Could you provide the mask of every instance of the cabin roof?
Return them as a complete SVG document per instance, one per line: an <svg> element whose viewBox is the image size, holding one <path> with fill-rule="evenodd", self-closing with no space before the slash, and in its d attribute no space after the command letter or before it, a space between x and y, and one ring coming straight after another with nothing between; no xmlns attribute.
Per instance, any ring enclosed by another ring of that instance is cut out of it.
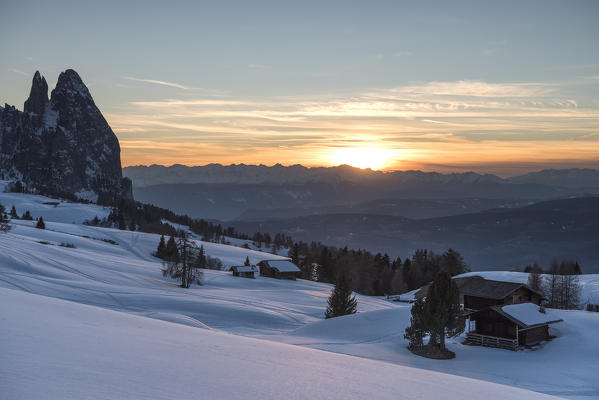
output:
<svg viewBox="0 0 599 400"><path fill-rule="evenodd" d="M257 272L258 270L256 266L232 266L231 269L232 270L239 272Z"/></svg>
<svg viewBox="0 0 599 400"><path fill-rule="evenodd" d="M531 303L522 303L518 304L503 306L492 306L491 309L501 315L515 323L521 328L526 329L559 322L564 321L548 310L545 310L545 313L541 312L538 305Z"/></svg>
<svg viewBox="0 0 599 400"><path fill-rule="evenodd" d="M294 264L291 261L287 260L263 260L271 267L275 268L280 272L300 272L300 269Z"/></svg>
<svg viewBox="0 0 599 400"><path fill-rule="evenodd" d="M530 291L543 297L543 294L532 289L525 284L512 282L489 280L478 277L468 277L470 278L456 279L456 283L458 286L461 294L471 296L499 300L503 299L519 289L523 287Z"/></svg>
<svg viewBox="0 0 599 400"><path fill-rule="evenodd" d="M508 282L504 281L488 280L480 276L476 276L453 278L460 292L460 295L464 295L499 300L503 299L522 287L523 287L538 295L544 299L544 294L532 289L523 283ZM416 292L414 296L417 300L426 297L430 283L429 283Z"/></svg>

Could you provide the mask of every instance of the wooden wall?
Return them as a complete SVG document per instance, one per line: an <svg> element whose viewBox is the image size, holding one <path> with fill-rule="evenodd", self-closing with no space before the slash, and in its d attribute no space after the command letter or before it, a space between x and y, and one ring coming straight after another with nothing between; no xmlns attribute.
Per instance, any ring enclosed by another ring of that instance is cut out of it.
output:
<svg viewBox="0 0 599 400"><path fill-rule="evenodd" d="M549 335L548 334L548 326L546 325L520 332L519 337L519 344L523 345L527 345L529 346L537 344L542 341L547 339Z"/></svg>

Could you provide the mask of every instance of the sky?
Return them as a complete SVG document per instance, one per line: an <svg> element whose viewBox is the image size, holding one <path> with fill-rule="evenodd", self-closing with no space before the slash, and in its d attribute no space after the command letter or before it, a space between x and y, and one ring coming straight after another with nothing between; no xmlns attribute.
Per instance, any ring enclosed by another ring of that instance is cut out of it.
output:
<svg viewBox="0 0 599 400"><path fill-rule="evenodd" d="M123 165L231 163L329 165L343 164L387 170L478 171L508 176L544 168L599 167L599 1L422 1L213 2L151 1L140 2L30 1L0 1L0 102L23 108L35 70L42 72L52 89L60 72L72 67L79 73L121 143Z"/></svg>

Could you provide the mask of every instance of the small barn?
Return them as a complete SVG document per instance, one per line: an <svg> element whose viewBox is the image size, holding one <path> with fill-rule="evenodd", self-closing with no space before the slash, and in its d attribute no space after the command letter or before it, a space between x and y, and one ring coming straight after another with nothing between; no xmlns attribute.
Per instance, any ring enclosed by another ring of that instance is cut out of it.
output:
<svg viewBox="0 0 599 400"><path fill-rule="evenodd" d="M555 323L563 321L548 310L543 310L535 303L521 303L502 306L495 305L470 314L467 338L469 344L503 348L514 350L521 346L533 346L549 338L549 325Z"/></svg>
<svg viewBox="0 0 599 400"><path fill-rule="evenodd" d="M258 271L258 268L254 265L250 266L231 266L230 268L231 272L232 270L233 276L240 277L251 278L255 278L255 273L259 272Z"/></svg>
<svg viewBox="0 0 599 400"><path fill-rule="evenodd" d="M298 267L289 260L262 260L257 265L260 269L260 275L279 279L288 279L295 280L299 275L301 271Z"/></svg>

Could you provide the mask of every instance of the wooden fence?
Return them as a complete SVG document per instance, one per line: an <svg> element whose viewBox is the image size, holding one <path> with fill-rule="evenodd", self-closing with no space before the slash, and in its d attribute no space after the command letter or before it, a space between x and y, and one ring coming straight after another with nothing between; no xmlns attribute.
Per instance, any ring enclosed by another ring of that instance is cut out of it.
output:
<svg viewBox="0 0 599 400"><path fill-rule="evenodd" d="M478 334L479 333L467 332L467 343L474 345L478 345L483 346L501 348L516 351L518 347L518 339L510 339L497 337Z"/></svg>

